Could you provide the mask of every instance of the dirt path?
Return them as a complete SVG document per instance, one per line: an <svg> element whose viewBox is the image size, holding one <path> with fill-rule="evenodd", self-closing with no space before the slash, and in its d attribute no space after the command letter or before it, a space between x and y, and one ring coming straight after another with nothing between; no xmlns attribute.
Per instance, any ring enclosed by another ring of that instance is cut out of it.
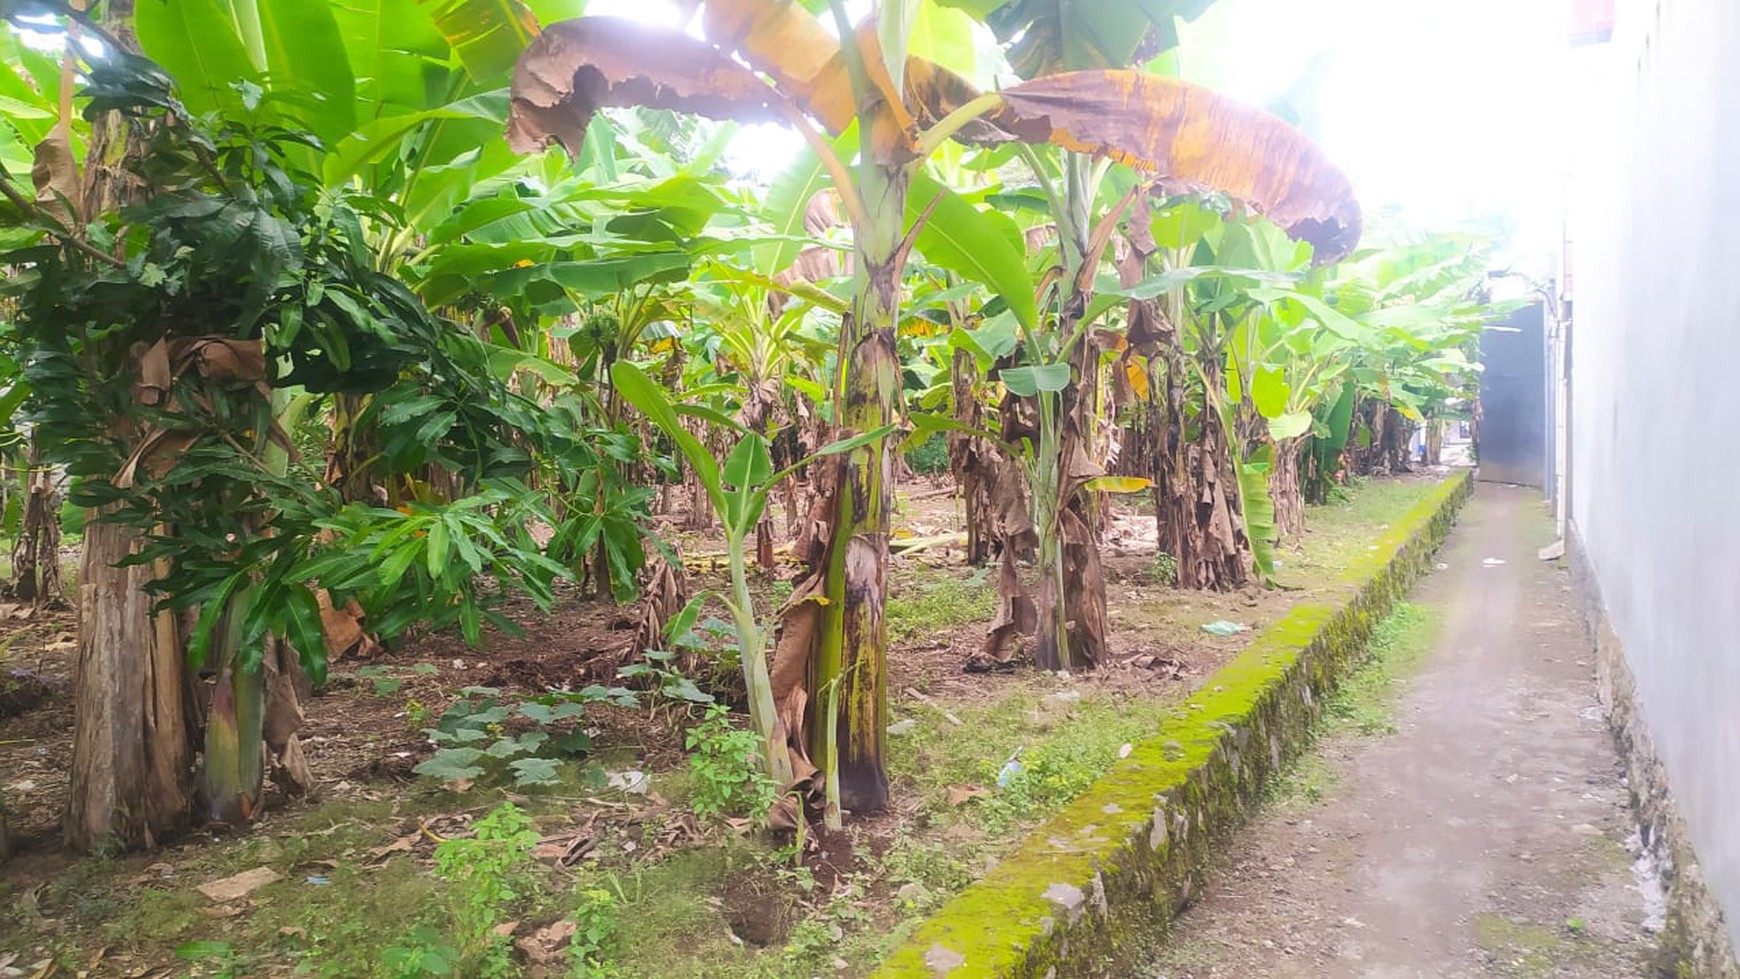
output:
<svg viewBox="0 0 1740 979"><path fill-rule="evenodd" d="M1534 491L1482 484L1414 600L1443 624L1418 674L1406 680L1393 710L1394 734L1362 735L1353 729L1324 738L1304 765L1320 774L1320 800L1278 805L1241 834L1202 900L1176 924L1165 952L1138 974L1146 979L1219 979L1355 977L1362 979L1460 979L1476 977L1580 977L1611 979L1645 976L1653 941L1644 928L1647 881L1640 887L1624 844L1632 830L1617 756L1596 704L1590 655L1566 573L1534 555L1553 535Z"/></svg>

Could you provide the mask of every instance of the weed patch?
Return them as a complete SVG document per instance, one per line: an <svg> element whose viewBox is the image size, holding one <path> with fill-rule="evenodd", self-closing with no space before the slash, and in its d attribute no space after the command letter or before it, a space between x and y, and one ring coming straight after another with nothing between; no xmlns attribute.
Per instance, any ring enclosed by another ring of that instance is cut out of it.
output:
<svg viewBox="0 0 1740 979"><path fill-rule="evenodd" d="M745 815L757 820L763 819L776 800L780 787L761 770L759 741L754 732L733 727L725 708L716 705L709 709L704 720L688 731L684 745L690 750L688 791L690 803L697 814L705 818L726 814Z"/></svg>
<svg viewBox="0 0 1740 979"><path fill-rule="evenodd" d="M1394 733L1394 707L1399 684L1414 674L1430 651L1441 624L1439 615L1433 610L1408 602L1398 602L1391 613L1374 628L1369 644L1365 663L1341 684L1326 704L1326 715L1332 731L1350 729L1367 736Z"/></svg>
<svg viewBox="0 0 1740 979"><path fill-rule="evenodd" d="M886 615L890 641L909 642L944 630L977 623L988 623L995 613L995 589L984 568L963 576L939 576L927 581L908 582L887 600Z"/></svg>
<svg viewBox="0 0 1740 979"><path fill-rule="evenodd" d="M1313 736L1314 743L1322 737L1339 734L1378 736L1395 732L1394 707L1401 683L1414 674L1431 650L1441 624L1437 611L1405 601L1394 604L1391 614L1375 626L1367 647L1367 658L1325 701L1323 722ZM1338 781L1335 770L1314 747L1285 768L1263 788L1267 804L1289 809L1305 808L1324 800Z"/></svg>
<svg viewBox="0 0 1740 979"><path fill-rule="evenodd" d="M999 835L1019 824L1039 820L1065 805L1116 762L1125 746L1153 731L1172 706L1163 700L1130 697L1058 683L1049 691L1038 683L1016 689L990 704L950 711L961 723L957 726L941 708L914 704L915 729L890 741L890 770L918 790L931 817L946 821L964 820L990 834Z"/></svg>

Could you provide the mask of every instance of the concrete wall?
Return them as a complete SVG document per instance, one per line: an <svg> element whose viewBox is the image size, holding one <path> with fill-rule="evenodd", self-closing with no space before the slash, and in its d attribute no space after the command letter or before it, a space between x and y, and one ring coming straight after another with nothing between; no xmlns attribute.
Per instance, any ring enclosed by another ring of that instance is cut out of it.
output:
<svg viewBox="0 0 1740 979"><path fill-rule="evenodd" d="M1740 0L1620 0L1613 43L1587 55L1577 93L1588 126L1576 151L1568 223L1575 254L1571 410L1571 518L1636 681L1636 705L1658 751L1711 890L1726 911L1728 933L1740 944Z"/></svg>

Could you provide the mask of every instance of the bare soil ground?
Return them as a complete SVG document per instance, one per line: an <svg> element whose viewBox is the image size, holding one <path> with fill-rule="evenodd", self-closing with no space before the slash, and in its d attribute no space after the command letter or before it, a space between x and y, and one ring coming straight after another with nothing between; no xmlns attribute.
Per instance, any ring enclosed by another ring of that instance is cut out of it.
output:
<svg viewBox="0 0 1740 979"><path fill-rule="evenodd" d="M333 663L329 682L309 705L304 746L321 786L314 800L271 799L263 822L239 839L195 833L155 853L108 859L78 857L57 848L71 740L72 620L64 615L0 621L1 669L40 678L46 694L10 710L0 697L0 785L23 852L0 869L0 970L46 964L94 975L186 975L173 952L188 940L221 940L233 947L243 974L378 975L380 951L433 906L441 885L429 868L433 846L506 798L537 817L548 891L523 904L524 933L567 912L578 882L611 888L624 908L618 941L628 977L861 975L911 921L981 874L1030 827L1073 797L1169 707L1244 646L1251 632L1221 638L1201 631L1202 624L1223 619L1258 629L1309 597L1436 482L1421 478L1375 481L1337 504L1312 510L1305 540L1282 551L1281 589L1223 594L1183 593L1163 585L1140 512L1121 513L1106 551L1114 660L1089 676L962 673L991 616L995 576L963 565L959 550L938 545L893 561L890 611L893 809L796 846L754 833L742 821L698 820L690 808L683 737L696 714L681 704L648 700L639 710L590 704L582 723L597 750L555 789L524 793L486 785L450 792L411 772L433 749L421 731L469 686L496 687L510 698L612 679L634 632L627 610L569 593L547 617L523 602L509 609L524 635L490 634L482 651L446 635L425 636L370 658ZM921 483L902 495L901 534L932 538L959 527L958 504ZM214 904L195 886L261 865L286 878L241 901ZM607 776L634 770L652 776L645 794L605 787ZM769 610L790 586L770 575L757 585ZM705 535L687 534L680 545L688 555L717 548ZM1023 776L999 785L1006 761L1019 754ZM701 571L690 588L718 588L718 572ZM735 696L728 671L716 687L727 702Z"/></svg>
<svg viewBox="0 0 1740 979"><path fill-rule="evenodd" d="M1355 977L1366 979L1616 979L1649 975L1654 938L1645 926L1652 881L1626 848L1633 831L1622 770L1596 701L1591 652L1567 574L1534 554L1553 537L1534 490L1482 484L1413 602L1443 628L1413 632L1423 662L1417 675L1369 674L1363 689L1400 688L1392 707L1342 702L1345 718L1296 769L1274 808L1241 835L1202 900L1175 925L1164 952L1140 974L1146 979L1225 979Z"/></svg>

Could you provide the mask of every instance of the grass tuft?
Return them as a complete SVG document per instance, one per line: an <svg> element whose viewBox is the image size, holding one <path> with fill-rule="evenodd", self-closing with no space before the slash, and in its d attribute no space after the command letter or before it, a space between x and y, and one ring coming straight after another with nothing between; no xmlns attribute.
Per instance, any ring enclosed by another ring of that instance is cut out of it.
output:
<svg viewBox="0 0 1740 979"><path fill-rule="evenodd" d="M1389 615L1374 627L1365 662L1342 683L1325 703L1324 719L1312 739L1341 734L1354 734L1368 737L1389 734L1396 730L1394 710L1401 683L1416 673L1435 643L1442 619L1436 610L1404 601L1396 603ZM1267 784L1265 791L1266 802L1284 809L1302 809L1326 799L1338 781L1335 770L1315 748L1301 756Z"/></svg>
<svg viewBox="0 0 1740 979"><path fill-rule="evenodd" d="M977 623L988 623L995 614L995 585L989 579L985 568L961 578L956 569L936 569L930 580L916 579L900 583L887 601L886 616L889 637L892 642L907 642L946 630Z"/></svg>

